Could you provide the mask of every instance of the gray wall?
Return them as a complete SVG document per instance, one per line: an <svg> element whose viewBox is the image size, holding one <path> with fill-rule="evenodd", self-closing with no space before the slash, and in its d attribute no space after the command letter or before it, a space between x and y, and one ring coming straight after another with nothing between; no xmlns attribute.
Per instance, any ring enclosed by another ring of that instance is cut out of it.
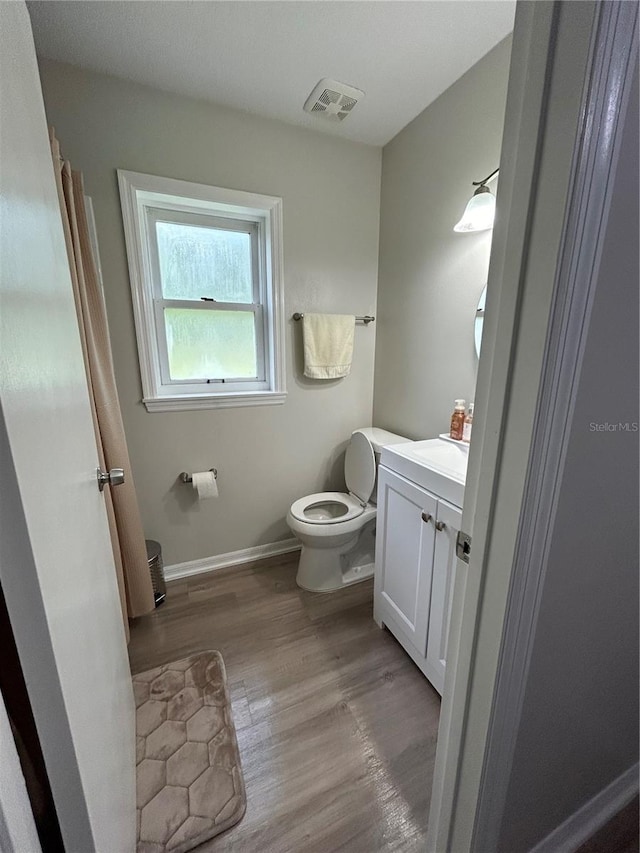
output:
<svg viewBox="0 0 640 853"><path fill-rule="evenodd" d="M486 282L492 232L457 234L452 231L472 193L471 182L485 177L499 165L511 44L510 37L499 44L428 107L383 149L377 343L375 372L374 423L414 438L432 437L447 429L455 397L473 400L477 363L473 340L475 312L480 294Z"/></svg>
<svg viewBox="0 0 640 853"><path fill-rule="evenodd" d="M284 405L196 412L147 413L140 401L141 390L125 250L115 169L119 168L283 197L286 315L298 310L364 314L376 312L381 151L375 148L166 93L58 63L41 60L41 77L49 122L54 125L65 156L84 173L87 193L93 197L119 393L146 535L162 541L166 564L181 562L272 542L290 536L284 518L292 499L323 489L342 487L342 453L351 430L371 423L376 325L357 327L352 375L339 381L311 382L301 377L301 328L289 319L286 338L288 399ZM201 470L218 466L220 499L199 504L193 502L190 488L175 481L180 471Z"/></svg>
<svg viewBox="0 0 640 853"><path fill-rule="evenodd" d="M498 850L513 853L530 849L638 760L638 535L638 432L592 430L592 424L638 423L638 231L638 93L637 79L631 99L600 271L571 432L571 442L562 481L525 698Z"/></svg>

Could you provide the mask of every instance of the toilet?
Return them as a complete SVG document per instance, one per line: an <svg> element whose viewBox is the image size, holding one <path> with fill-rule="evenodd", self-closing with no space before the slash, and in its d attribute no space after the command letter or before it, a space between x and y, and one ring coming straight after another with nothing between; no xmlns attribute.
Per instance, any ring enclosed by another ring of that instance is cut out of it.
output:
<svg viewBox="0 0 640 853"><path fill-rule="evenodd" d="M353 431L345 456L345 480L348 493L336 492L317 493L298 499L292 504L287 516L288 527L302 543L302 548L296 582L303 589L316 592L330 592L371 577L374 571L377 469L383 446L405 443L411 440L379 428L369 427Z"/></svg>

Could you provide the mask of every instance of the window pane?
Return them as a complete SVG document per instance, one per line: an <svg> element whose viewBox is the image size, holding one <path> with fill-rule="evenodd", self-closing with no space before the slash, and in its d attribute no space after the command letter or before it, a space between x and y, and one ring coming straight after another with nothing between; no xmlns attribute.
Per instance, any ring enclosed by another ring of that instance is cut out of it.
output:
<svg viewBox="0 0 640 853"><path fill-rule="evenodd" d="M172 380L257 378L257 366L254 314L249 311L225 311L167 308L164 310L170 376Z"/></svg>
<svg viewBox="0 0 640 853"><path fill-rule="evenodd" d="M167 299L189 299L198 300L205 296L224 302L253 303L251 251L251 236L247 233L167 222L156 222L156 228L161 282L163 297Z"/></svg>

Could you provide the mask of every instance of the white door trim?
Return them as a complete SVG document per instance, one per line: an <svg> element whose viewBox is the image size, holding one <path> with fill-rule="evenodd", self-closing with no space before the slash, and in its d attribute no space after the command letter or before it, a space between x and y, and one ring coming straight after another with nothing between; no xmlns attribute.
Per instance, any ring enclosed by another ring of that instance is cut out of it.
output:
<svg viewBox="0 0 640 853"><path fill-rule="evenodd" d="M529 853L574 853L613 817L632 801L638 790L638 781L639 765L636 763L614 780L605 788L589 800L533 848Z"/></svg>
<svg viewBox="0 0 640 853"><path fill-rule="evenodd" d="M637 4L609 2L600 4L598 23L593 42L589 78L586 82L582 127L577 139L571 188L554 293L521 523L508 600L496 685L479 796L472 850L496 850L522 709L554 521L581 369L619 153L621 130L632 81L633 62L637 49Z"/></svg>

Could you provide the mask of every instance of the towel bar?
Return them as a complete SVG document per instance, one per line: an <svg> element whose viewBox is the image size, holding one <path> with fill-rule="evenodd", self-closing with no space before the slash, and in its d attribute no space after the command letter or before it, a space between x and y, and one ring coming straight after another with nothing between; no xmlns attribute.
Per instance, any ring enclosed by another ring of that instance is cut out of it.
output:
<svg viewBox="0 0 640 853"><path fill-rule="evenodd" d="M370 323L375 321L375 317L370 315L363 316L356 316L355 319L357 322L361 322L367 325ZM304 316L304 314L299 312L295 312L292 316L293 321L300 321Z"/></svg>

